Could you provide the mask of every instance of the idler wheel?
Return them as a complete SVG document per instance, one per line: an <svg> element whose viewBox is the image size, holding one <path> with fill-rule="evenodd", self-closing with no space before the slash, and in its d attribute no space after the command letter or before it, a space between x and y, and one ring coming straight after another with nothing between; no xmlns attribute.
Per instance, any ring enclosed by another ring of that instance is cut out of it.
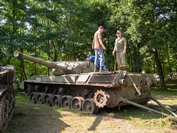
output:
<svg viewBox="0 0 177 133"><path fill-rule="evenodd" d="M98 106L100 109L102 107L103 108L106 104L108 100L110 97L108 93L104 91L100 90L97 90L97 91L94 96L94 101L97 107Z"/></svg>
<svg viewBox="0 0 177 133"><path fill-rule="evenodd" d="M36 101L37 93L36 92L32 92L30 95L30 100L34 102L34 103L38 102Z"/></svg>
<svg viewBox="0 0 177 133"><path fill-rule="evenodd" d="M46 94L44 98L44 103L49 106L52 106L52 102L53 94Z"/></svg>
<svg viewBox="0 0 177 133"><path fill-rule="evenodd" d="M44 102L44 97L45 93L38 93L36 98L36 102L39 104L43 104Z"/></svg>
<svg viewBox="0 0 177 133"><path fill-rule="evenodd" d="M64 95L62 98L61 106L65 108L70 108L71 106L71 104L72 96L68 95Z"/></svg>
<svg viewBox="0 0 177 133"><path fill-rule="evenodd" d="M33 86L29 84L28 83L25 89L25 93L28 97L33 90Z"/></svg>
<svg viewBox="0 0 177 133"><path fill-rule="evenodd" d="M93 99L92 98L90 99L85 99L82 105L82 110L89 113L90 114L94 114L98 112L98 108L95 104Z"/></svg>
<svg viewBox="0 0 177 133"><path fill-rule="evenodd" d="M61 107L61 105L62 95L53 95L52 102L53 106L56 106Z"/></svg>
<svg viewBox="0 0 177 133"><path fill-rule="evenodd" d="M71 106L72 108L78 110L82 110L82 104L84 100L84 98L82 97L75 97L72 99Z"/></svg>

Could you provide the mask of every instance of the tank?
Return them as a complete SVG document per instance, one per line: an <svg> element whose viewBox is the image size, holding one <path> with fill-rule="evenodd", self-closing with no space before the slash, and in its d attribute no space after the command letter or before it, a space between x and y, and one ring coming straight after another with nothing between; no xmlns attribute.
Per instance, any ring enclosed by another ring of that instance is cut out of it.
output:
<svg viewBox="0 0 177 133"><path fill-rule="evenodd" d="M13 115L15 103L15 97L13 83L15 80L15 76L14 67L9 65L5 66L0 66L0 132L2 132L7 128L8 124L11 119Z"/></svg>
<svg viewBox="0 0 177 133"><path fill-rule="evenodd" d="M150 88L158 83L157 82L153 74L137 73L132 73L125 71L120 70L118 71L93 72L93 63L88 61L61 61L55 62L43 61L39 59L23 54L19 52L15 52L14 55L15 57L25 59L37 63L44 65L49 68L53 69L51 76L44 75L40 75L32 80L25 80L22 85L24 90L25 94L29 96L31 100L35 103L46 104L50 106L57 106L65 108L71 108L79 110L82 110L91 114L97 113L100 108L106 107L111 108L123 106L128 105L132 105L149 110L156 113L162 114L168 116L165 114L157 111L144 106L143 104L147 103L151 99L153 99L150 92Z"/></svg>

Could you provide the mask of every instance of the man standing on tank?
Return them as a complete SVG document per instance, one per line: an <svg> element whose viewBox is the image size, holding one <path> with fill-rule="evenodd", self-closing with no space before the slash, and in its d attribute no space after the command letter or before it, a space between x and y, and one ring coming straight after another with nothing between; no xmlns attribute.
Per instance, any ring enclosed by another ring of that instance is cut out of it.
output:
<svg viewBox="0 0 177 133"><path fill-rule="evenodd" d="M103 70L105 59L103 51L104 52L103 50L106 50L106 48L103 43L102 38L102 34L104 30L104 27L103 26L99 26L98 30L95 32L92 44L92 49L94 49L95 53L94 69L94 72L101 71L99 72L103 71ZM99 65L100 63L100 68L96 67L99 66L98 63Z"/></svg>
<svg viewBox="0 0 177 133"><path fill-rule="evenodd" d="M126 39L122 36L122 33L119 29L116 33L117 37L115 40L114 48L112 54L114 57L116 51L116 59L118 64L120 68L120 70L126 70L126 63L125 58L127 43Z"/></svg>

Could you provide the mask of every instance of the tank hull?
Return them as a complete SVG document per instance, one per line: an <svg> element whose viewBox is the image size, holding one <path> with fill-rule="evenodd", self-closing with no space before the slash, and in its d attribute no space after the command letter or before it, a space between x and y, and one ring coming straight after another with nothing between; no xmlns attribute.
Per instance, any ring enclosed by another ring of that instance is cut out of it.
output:
<svg viewBox="0 0 177 133"><path fill-rule="evenodd" d="M60 103L59 107L67 107L67 108L71 107L75 109L79 108L79 110L83 110L90 113L96 113L99 108L107 107L111 108L128 105L129 104L122 102L122 97L140 104L143 104L149 101L150 91L150 87L155 84L155 80L149 75L130 73L125 72L127 71L118 71L114 72L95 72L76 74L68 74L60 76L40 76L33 80L24 80L24 90L26 95L30 96L30 99L37 103L49 103L50 106L55 105L55 99L57 98L58 103ZM134 85L134 84L136 84L136 89Z"/></svg>

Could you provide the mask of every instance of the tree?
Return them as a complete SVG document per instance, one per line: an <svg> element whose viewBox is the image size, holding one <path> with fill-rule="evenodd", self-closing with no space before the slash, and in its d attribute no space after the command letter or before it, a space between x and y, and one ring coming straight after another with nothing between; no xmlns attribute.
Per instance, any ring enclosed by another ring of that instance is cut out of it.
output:
<svg viewBox="0 0 177 133"><path fill-rule="evenodd" d="M130 37L131 46L129 46L129 52L130 50L134 53L129 54L129 58L129 62L133 62L131 65L135 65L134 67L139 68L141 68L137 71L139 71L144 67L141 67L145 64L142 62L138 62L139 66L135 66L137 60L141 59L141 60L146 58L144 57L147 57L146 62L149 57L151 63L151 55L153 55L154 63L155 61L157 71L160 77L161 83L161 87L162 89L166 89L163 72L162 63L165 59L160 58L161 52L165 51L166 49L169 45L171 41L171 39L164 40L164 34L169 37L173 37L166 32L173 30L169 28L169 25L173 25L173 27L176 22L174 20L176 11L175 6L176 8L176 2L172 1L163 1L158 0L154 1L149 0L145 1L141 0L135 0L125 1L121 0L119 4L118 3L118 7L114 13L110 22L114 24L118 23L122 24L124 31L131 36ZM134 62L130 61L130 58L134 60L132 61ZM121 19L116 19L115 17L119 18ZM154 67L150 66L148 66L152 68Z"/></svg>

